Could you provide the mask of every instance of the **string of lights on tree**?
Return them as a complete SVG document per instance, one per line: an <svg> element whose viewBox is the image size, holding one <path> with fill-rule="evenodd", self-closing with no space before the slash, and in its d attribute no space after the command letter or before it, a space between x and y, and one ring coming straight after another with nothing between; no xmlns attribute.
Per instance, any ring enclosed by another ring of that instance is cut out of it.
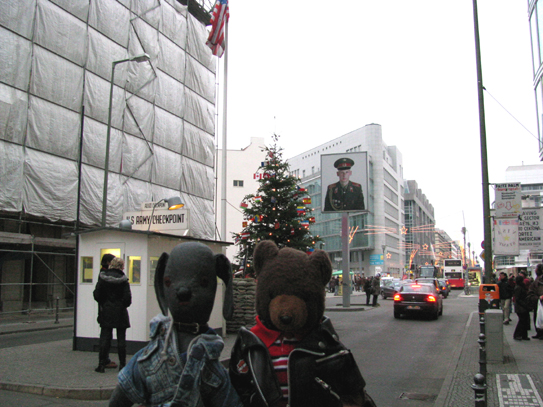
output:
<svg viewBox="0 0 543 407"><path fill-rule="evenodd" d="M289 165L282 157L282 149L278 145L279 135L273 135L273 145L265 148L266 158L253 177L258 180L259 186L255 194L246 195L241 202L240 207L244 214L241 232L233 234L238 251L235 257L236 262L239 266L238 273L251 274L252 255L256 244L262 240L272 240L280 247L289 247L311 253L314 249L316 243L322 240L319 236L312 236L308 226L316 221L312 215L311 200L306 189L299 185L299 179L291 175Z"/></svg>

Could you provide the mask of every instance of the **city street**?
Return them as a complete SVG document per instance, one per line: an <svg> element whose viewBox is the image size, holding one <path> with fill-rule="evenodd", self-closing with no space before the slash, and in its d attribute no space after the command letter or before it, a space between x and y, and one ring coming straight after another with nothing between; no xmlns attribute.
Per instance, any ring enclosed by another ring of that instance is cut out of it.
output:
<svg viewBox="0 0 543 407"><path fill-rule="evenodd" d="M476 309L478 300L475 296L467 298L458 296L464 292L455 289L443 303L443 314L437 321L421 318L411 318L393 319L393 300L379 298L379 307L365 311L353 312L327 312L333 323L343 343L352 350L365 380L368 393L373 397L377 405L391 407L432 406L439 393L449 367L455 348L459 343L470 313ZM365 304L365 295L351 296L351 304ZM327 308L336 303L342 304L341 297L329 298L327 300Z"/></svg>
<svg viewBox="0 0 543 407"><path fill-rule="evenodd" d="M444 300L444 313L437 321L421 318L411 318L393 319L393 300L379 298L379 307L353 312L335 312L327 310L326 314L331 318L342 342L352 350L367 384L367 391L380 407L388 407L433 406L441 389L449 368L454 370L455 366L450 364L461 337L470 314L477 306L477 297L460 297L462 291L453 291L449 297ZM56 398L0 390L0 405L13 406L25 405L30 406L94 406L107 405L107 401L82 401ZM0 336L0 347L6 348L71 338L71 328L62 328L55 330L12 334ZM341 308L334 305L342 303L342 297L327 297L327 308ZM365 295L351 296L351 304L365 304Z"/></svg>

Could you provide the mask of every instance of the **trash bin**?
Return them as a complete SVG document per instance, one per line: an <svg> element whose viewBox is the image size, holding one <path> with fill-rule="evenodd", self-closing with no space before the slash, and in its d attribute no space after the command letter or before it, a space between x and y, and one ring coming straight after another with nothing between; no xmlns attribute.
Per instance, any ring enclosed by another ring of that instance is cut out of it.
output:
<svg viewBox="0 0 543 407"><path fill-rule="evenodd" d="M499 297L499 288L497 284L481 284L479 287L479 313L482 314L488 309L499 309L500 300Z"/></svg>

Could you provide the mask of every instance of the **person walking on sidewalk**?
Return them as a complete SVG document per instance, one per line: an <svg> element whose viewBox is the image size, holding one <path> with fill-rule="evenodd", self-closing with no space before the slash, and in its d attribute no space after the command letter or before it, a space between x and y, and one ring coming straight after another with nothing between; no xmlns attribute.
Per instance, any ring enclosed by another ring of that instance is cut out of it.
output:
<svg viewBox="0 0 543 407"><path fill-rule="evenodd" d="M364 286L364 290L366 294L366 305L368 306L370 305L371 293L372 281L373 277L369 276L365 281Z"/></svg>
<svg viewBox="0 0 543 407"><path fill-rule="evenodd" d="M511 299L513 295L513 288L509 284L507 274L502 271L499 275L499 280L498 284L500 300L500 307L503 311L503 324L507 325L511 322L510 315L510 307Z"/></svg>
<svg viewBox="0 0 543 407"><path fill-rule="evenodd" d="M535 271L536 277L535 279L528 289L528 293L535 295L539 298L539 302L543 303L543 264L538 264ZM537 310L537 306L534 312L534 327L536 327L536 335L531 337L533 338L543 340L543 329L537 328L536 326Z"/></svg>
<svg viewBox="0 0 543 407"><path fill-rule="evenodd" d="M372 306L374 307L378 306L377 300L379 295L380 295L380 276L378 273L373 279L371 284L371 288L373 297Z"/></svg>
<svg viewBox="0 0 543 407"><path fill-rule="evenodd" d="M124 273L124 263L123 259L115 257L111 262L108 270L101 272L95 289L93 295L99 306L98 321L101 328L100 337L99 364L95 371L103 374L107 365L109 360L109 354L113 333L113 328L116 328L119 362L119 371L126 365L126 329L130 327L129 316L127 309L131 304L132 301L131 292L127 277Z"/></svg>
<svg viewBox="0 0 543 407"><path fill-rule="evenodd" d="M515 306L515 311L518 317L518 322L514 332L513 336L515 340L531 340L528 336L528 332L530 324L529 315L529 310L527 302L527 290L524 283L524 278L522 275L518 275L515 280L516 284L514 290L513 295Z"/></svg>

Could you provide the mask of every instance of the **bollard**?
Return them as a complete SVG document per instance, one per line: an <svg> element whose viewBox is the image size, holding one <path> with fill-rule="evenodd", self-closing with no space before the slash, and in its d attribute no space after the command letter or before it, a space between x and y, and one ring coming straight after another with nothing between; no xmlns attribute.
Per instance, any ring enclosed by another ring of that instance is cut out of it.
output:
<svg viewBox="0 0 543 407"><path fill-rule="evenodd" d="M486 360L486 337L484 333L480 333L478 341L479 345L479 354L480 358L479 360L480 368L479 373L485 377L486 378L487 371L486 366L487 361Z"/></svg>
<svg viewBox="0 0 543 407"><path fill-rule="evenodd" d="M479 373L474 376L474 383L471 387L475 392L475 407L486 407L486 383L485 385L486 377Z"/></svg>
<svg viewBox="0 0 543 407"><path fill-rule="evenodd" d="M485 326L486 321L485 320L484 314L480 314L480 322L479 320L480 326L480 333L485 334L486 327Z"/></svg>
<svg viewBox="0 0 543 407"><path fill-rule="evenodd" d="M59 324L59 298L57 295L56 302L56 309L55 322L53 323L58 324Z"/></svg>

